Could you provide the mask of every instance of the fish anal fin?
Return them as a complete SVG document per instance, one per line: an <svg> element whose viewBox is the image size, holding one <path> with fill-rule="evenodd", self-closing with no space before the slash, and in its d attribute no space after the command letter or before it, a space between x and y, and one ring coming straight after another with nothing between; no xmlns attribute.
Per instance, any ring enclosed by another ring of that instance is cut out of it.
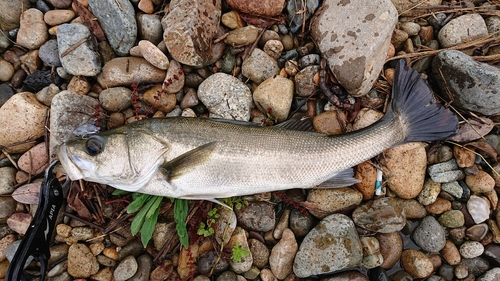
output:
<svg viewBox="0 0 500 281"><path fill-rule="evenodd" d="M160 168L162 173L165 177L165 179L169 182L191 171L196 167L206 162L210 157L216 146L216 142L210 142L187 152L171 160L164 164Z"/></svg>
<svg viewBox="0 0 500 281"><path fill-rule="evenodd" d="M354 178L354 172L352 168L348 168L348 169L343 170L334 175L333 177L322 183L317 187L320 188L337 188L350 186L355 184L356 183L360 182L360 180Z"/></svg>

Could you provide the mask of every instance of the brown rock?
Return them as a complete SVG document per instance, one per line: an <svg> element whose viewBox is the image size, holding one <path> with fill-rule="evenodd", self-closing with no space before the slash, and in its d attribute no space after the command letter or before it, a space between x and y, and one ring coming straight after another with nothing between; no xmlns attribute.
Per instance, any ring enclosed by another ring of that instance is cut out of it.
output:
<svg viewBox="0 0 500 281"><path fill-rule="evenodd" d="M96 258L92 254L90 250L86 245L77 243L70 246L68 253L68 273L72 276L76 278L87 278L91 275L97 273L99 269L99 265Z"/></svg>
<svg viewBox="0 0 500 281"><path fill-rule="evenodd" d="M395 194L401 198L408 199L415 198L421 191L424 183L427 164L427 158L424 143L417 142L413 142L394 147L389 149L384 152L384 156L381 161L384 166L384 173L386 176L388 185Z"/></svg>
<svg viewBox="0 0 500 281"><path fill-rule="evenodd" d="M426 216L427 214L425 207L416 200L412 199L403 199L396 197L395 198L394 198L397 202L403 210L405 214L407 219L420 219Z"/></svg>
<svg viewBox="0 0 500 281"><path fill-rule="evenodd" d="M144 58L145 59L154 66L160 69L165 70L169 67L169 61L166 55L157 47L154 44L147 40L141 40L138 44L139 49L141 53Z"/></svg>
<svg viewBox="0 0 500 281"><path fill-rule="evenodd" d="M42 142L32 148L21 156L18 161L18 168L32 175L35 175L43 172L48 165L48 158L46 146L46 142Z"/></svg>
<svg viewBox="0 0 500 281"><path fill-rule="evenodd" d="M457 163L457 165L461 168L469 167L473 166L476 158L476 155L473 148L464 148L460 146L456 145L453 148L453 153Z"/></svg>
<svg viewBox="0 0 500 281"><path fill-rule="evenodd" d="M235 29L240 28L245 26L245 23L241 18L237 10L233 10L231 11L226 13L222 15L221 20L222 23L227 27L231 29Z"/></svg>
<svg viewBox="0 0 500 281"><path fill-rule="evenodd" d="M89 93L90 89L90 85L84 76L73 76L69 83L66 89L80 94L86 95L85 94Z"/></svg>
<svg viewBox="0 0 500 281"><path fill-rule="evenodd" d="M202 67L214 62L222 56L225 44L221 42L214 44L213 39L220 36L224 33L223 29L219 26L221 13L221 0L209 1L176 0L174 5L170 5L170 11L161 21L164 31L163 36L164 42L171 56L179 62L191 66Z"/></svg>
<svg viewBox="0 0 500 281"><path fill-rule="evenodd" d="M393 267L399 260L403 249L403 242L399 232L393 232L389 233L377 233L375 236L379 242L380 246L380 252L383 257L383 263L379 266L385 269L389 269Z"/></svg>
<svg viewBox="0 0 500 281"><path fill-rule="evenodd" d="M458 248L449 240L447 240L444 247L440 252L444 260L449 264L453 266L459 264L461 260L461 257Z"/></svg>
<svg viewBox="0 0 500 281"><path fill-rule="evenodd" d="M314 216L321 219L332 213L352 208L360 204L362 200L362 194L356 190L352 188L334 188L330 189L313 189L308 193L307 202L312 204L313 208L309 210Z"/></svg>
<svg viewBox="0 0 500 281"><path fill-rule="evenodd" d="M246 13L261 16L266 16L270 17L278 15L282 12L285 4L285 0L271 0L267 1L251 0L227 0L227 3L233 8Z"/></svg>
<svg viewBox="0 0 500 281"><path fill-rule="evenodd" d="M0 240L0 262L5 260L6 258L5 252L5 248L11 244L15 241L16 241L16 236L13 234L9 234L1 239Z"/></svg>
<svg viewBox="0 0 500 281"><path fill-rule="evenodd" d="M48 39L48 34L46 25L43 19L43 13L39 10L32 8L25 11L21 17L19 30L17 34L17 44L32 50L38 48L45 43Z"/></svg>
<svg viewBox="0 0 500 281"><path fill-rule="evenodd" d="M30 0L12 0L10 1L0 1L0 16L0 29L3 31L8 31L19 27L20 18L23 11L30 8Z"/></svg>
<svg viewBox="0 0 500 281"><path fill-rule="evenodd" d="M39 102L34 94L27 92L22 92L11 97L0 109L0 140L0 145L9 153L18 153L25 152L35 144L35 140L44 134L44 123L47 107Z"/></svg>
<svg viewBox="0 0 500 281"><path fill-rule="evenodd" d="M408 249L402 252L401 262L404 269L411 275L416 278L424 278L430 276L434 270L433 264L430 259L423 253L417 250L412 249Z"/></svg>
<svg viewBox="0 0 500 281"><path fill-rule="evenodd" d="M51 26L55 26L64 23L71 21L75 16L75 12L71 10L66 10L61 9L57 10L51 10L47 11L44 15L44 19L45 23Z"/></svg>
<svg viewBox="0 0 500 281"><path fill-rule="evenodd" d="M147 14L151 14L154 12L154 8L153 3L151 0L140 0L138 4L138 8L142 11Z"/></svg>
<svg viewBox="0 0 500 281"><path fill-rule="evenodd" d="M132 57L120 57L111 60L105 64L100 75L97 77L98 82L103 88L107 88L119 86L129 86L133 83L162 83L165 77L166 72L155 67L142 58Z"/></svg>
<svg viewBox="0 0 500 281"><path fill-rule="evenodd" d="M434 31L433 27L429 25L430 26L422 26L420 30L418 36L419 34L420 38L426 42L429 42L433 40L434 38Z"/></svg>
<svg viewBox="0 0 500 281"><path fill-rule="evenodd" d="M295 239L293 232L288 228L284 230L283 235L281 239L272 249L271 253L269 257L269 261L271 270L274 276L281 280L285 279L292 271L294 258L296 253L298 249L298 245Z"/></svg>
<svg viewBox="0 0 500 281"><path fill-rule="evenodd" d="M358 130L362 128L366 127L374 123L384 116L384 114L380 112L373 109L368 108L364 108L359 111L359 112L354 121L353 126L353 130Z"/></svg>
<svg viewBox="0 0 500 281"><path fill-rule="evenodd" d="M347 118L344 112L336 110L331 111L327 111L315 116L313 119L313 123L314 129L318 132L323 133L328 135L332 135L344 133L345 131L346 122Z"/></svg>
<svg viewBox="0 0 500 281"><path fill-rule="evenodd" d="M7 224L11 230L12 230L21 235L24 235L28 229L32 219L31 215L27 213L23 213L17 212L13 214L7 219Z"/></svg>
<svg viewBox="0 0 500 281"><path fill-rule="evenodd" d="M426 211L432 214L441 214L449 210L451 210L451 202L443 198L439 197L438 197L435 202L429 205L425 206Z"/></svg>
<svg viewBox="0 0 500 281"><path fill-rule="evenodd" d="M359 191L363 196L363 200L368 200L374 197L376 178L377 170L370 160L364 162L357 165L354 169L354 178L355 178L361 181L353 186Z"/></svg>
<svg viewBox="0 0 500 281"><path fill-rule="evenodd" d="M492 191L494 189L495 183L494 179L486 172L480 170L476 175L467 175L465 179L465 181L468 186L471 190L472 191L476 193L483 193Z"/></svg>
<svg viewBox="0 0 500 281"><path fill-rule="evenodd" d="M171 94L167 93L163 90L163 84L159 84L146 91L143 96L143 101L157 109L163 112L167 113L173 110L177 102L175 94Z"/></svg>
<svg viewBox="0 0 500 281"><path fill-rule="evenodd" d="M169 65L165 79L163 84L164 88L167 93L176 93L180 91L181 91L184 86L185 80L185 76L183 68L180 64L180 63L174 60L172 60Z"/></svg>

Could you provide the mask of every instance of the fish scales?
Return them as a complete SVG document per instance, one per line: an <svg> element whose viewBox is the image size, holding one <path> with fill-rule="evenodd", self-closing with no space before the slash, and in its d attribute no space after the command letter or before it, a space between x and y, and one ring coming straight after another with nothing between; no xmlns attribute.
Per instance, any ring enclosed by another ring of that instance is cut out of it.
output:
<svg viewBox="0 0 500 281"><path fill-rule="evenodd" d="M312 188L334 177L346 177L343 171L377 155L390 147L410 141L432 141L444 139L456 133L458 118L440 104L432 103L433 93L424 79L401 60L397 64L392 92L391 105L382 119L363 129L345 134L332 136L277 127L258 127L198 118L172 118L143 120L108 131L61 145L58 156L63 168L72 180L82 179L109 185L123 190L188 199L209 199L296 188ZM352 175L346 182L352 182Z"/></svg>

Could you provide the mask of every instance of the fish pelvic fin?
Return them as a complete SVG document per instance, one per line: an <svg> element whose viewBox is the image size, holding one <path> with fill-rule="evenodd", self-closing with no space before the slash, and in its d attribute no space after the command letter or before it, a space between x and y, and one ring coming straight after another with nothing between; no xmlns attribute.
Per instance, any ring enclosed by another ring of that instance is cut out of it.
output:
<svg viewBox="0 0 500 281"><path fill-rule="evenodd" d="M160 168L162 173L167 181L170 182L175 179L193 170L197 166L206 162L210 157L216 146L216 142L210 142L187 152L171 160L164 164Z"/></svg>
<svg viewBox="0 0 500 281"><path fill-rule="evenodd" d="M427 142L446 139L456 134L458 126L458 119L450 110L439 103L435 102L433 91L419 73L407 65L404 59L400 59L397 64L394 81L392 89L392 102L389 110L386 115L388 118L399 117L406 129L405 142L422 141Z"/></svg>
<svg viewBox="0 0 500 281"><path fill-rule="evenodd" d="M355 178L354 177L354 172L353 168L349 168L339 172L332 177L326 181L317 186L319 187L317 188L322 188L326 189L331 188L338 188L351 186L355 184L360 182L361 181Z"/></svg>

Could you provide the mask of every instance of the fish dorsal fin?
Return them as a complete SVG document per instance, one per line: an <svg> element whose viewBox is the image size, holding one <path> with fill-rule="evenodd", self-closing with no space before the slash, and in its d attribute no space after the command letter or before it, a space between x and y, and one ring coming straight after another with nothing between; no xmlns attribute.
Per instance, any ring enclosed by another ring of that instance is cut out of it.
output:
<svg viewBox="0 0 500 281"><path fill-rule="evenodd" d="M315 132L312 121L312 118L308 117L303 114L298 114L285 121L274 126L274 127L278 127L290 130L301 131L311 132Z"/></svg>
<svg viewBox="0 0 500 281"><path fill-rule="evenodd" d="M253 127L262 127L260 124L246 121L238 120L234 120L219 118L208 118L207 120L220 123L225 123L242 126Z"/></svg>
<svg viewBox="0 0 500 281"><path fill-rule="evenodd" d="M169 161L161 166L162 172L165 176L167 181L170 182L174 179L179 177L186 173L190 172L194 168L199 165L207 161L210 157L216 146L216 142L211 142L191 150Z"/></svg>
<svg viewBox="0 0 500 281"><path fill-rule="evenodd" d="M350 168L343 170L338 173L331 178L326 181L322 183L317 187L321 188L337 188L350 186L356 183L360 182L360 180L354 178L354 173L353 168Z"/></svg>

